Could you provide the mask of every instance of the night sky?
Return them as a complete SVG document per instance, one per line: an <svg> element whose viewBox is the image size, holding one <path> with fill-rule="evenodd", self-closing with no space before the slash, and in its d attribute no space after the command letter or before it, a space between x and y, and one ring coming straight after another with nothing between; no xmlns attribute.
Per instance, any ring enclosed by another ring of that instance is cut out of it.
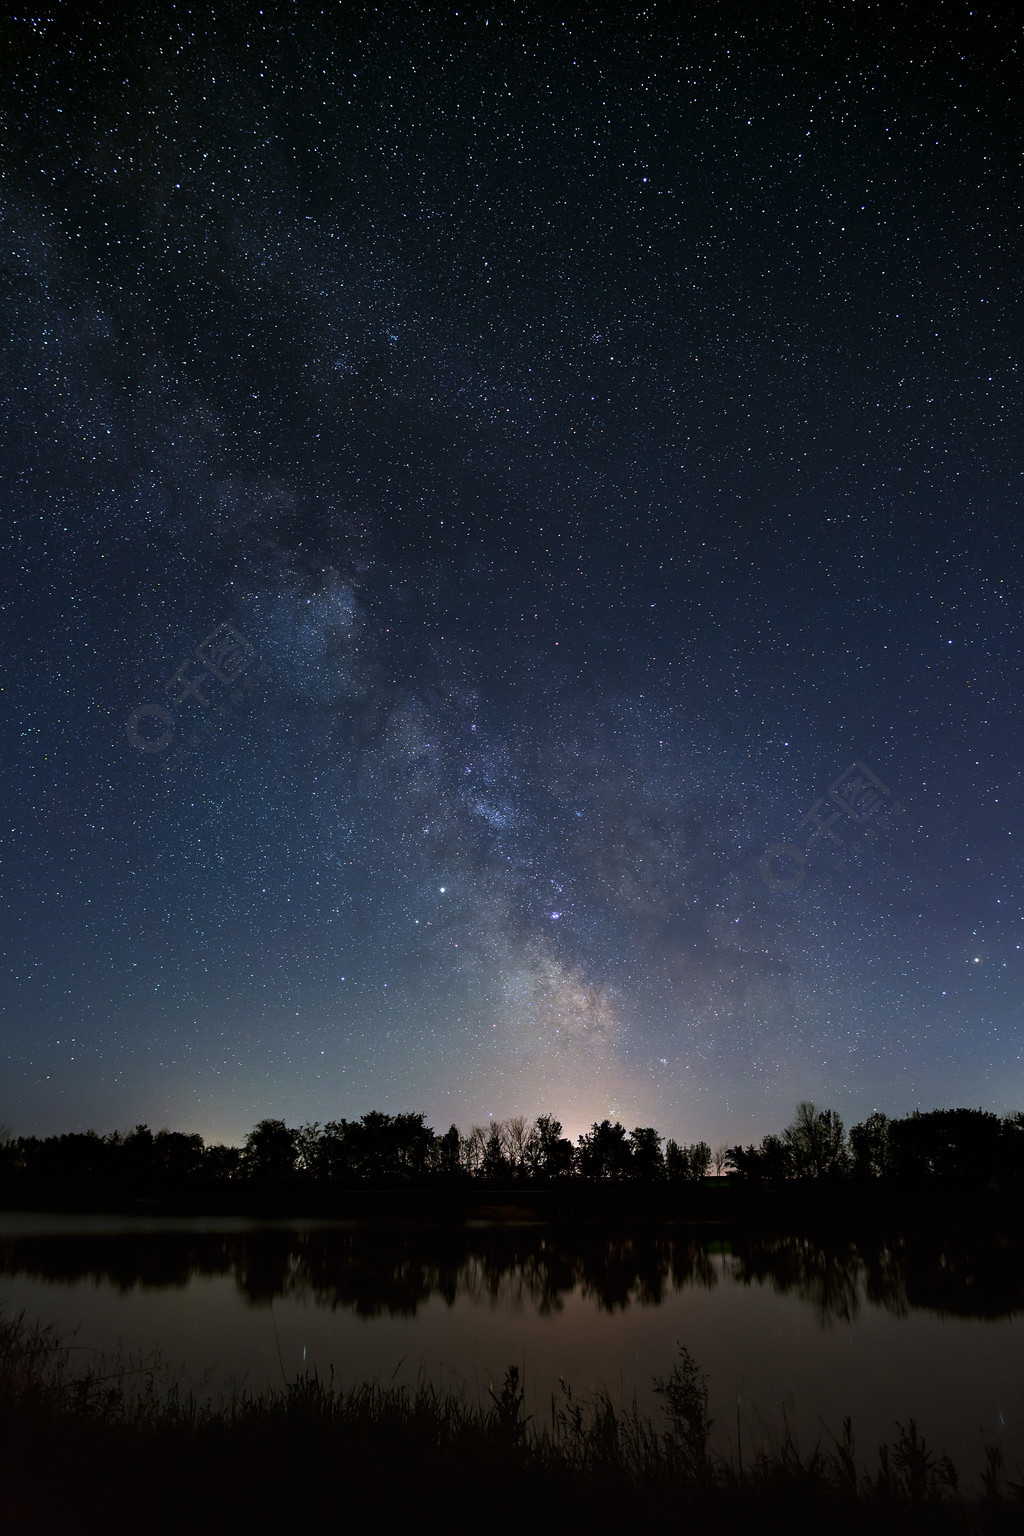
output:
<svg viewBox="0 0 1024 1536"><path fill-rule="evenodd" d="M911 4L583 6L45 5L3 23L2 628L3 633L0 1119L16 1134L161 1125L236 1142L264 1115L299 1122L419 1109L436 1128L550 1111L572 1136L604 1116L712 1145L781 1130L801 1097L855 1120L947 1105L1024 1108L1021 657L1022 27L1016 7Z"/></svg>

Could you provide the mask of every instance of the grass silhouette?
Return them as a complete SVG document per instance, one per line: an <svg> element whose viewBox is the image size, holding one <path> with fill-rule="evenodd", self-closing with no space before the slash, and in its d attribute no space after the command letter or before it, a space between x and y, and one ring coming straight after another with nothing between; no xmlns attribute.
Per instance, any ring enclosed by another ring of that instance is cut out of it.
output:
<svg viewBox="0 0 1024 1536"><path fill-rule="evenodd" d="M22 1318L0 1318L0 1529L8 1536L48 1536L81 1532L348 1532L365 1528L446 1532L472 1518L491 1531L518 1531L538 1521L563 1533L685 1528L712 1519L718 1531L802 1531L827 1521L831 1532L1003 1533L1024 1528L1024 1487L1008 1479L998 1449L990 1446L977 1493L964 1493L951 1463L928 1448L912 1421L879 1451L876 1469L859 1471L850 1420L828 1448L801 1455L788 1435L774 1449L755 1451L742 1471L710 1453L707 1382L684 1346L666 1378L655 1383L666 1407L666 1428L599 1393L582 1404L565 1383L543 1424L524 1412L524 1390L514 1365L484 1405L422 1381L414 1388L370 1382L345 1390L311 1372L275 1389L211 1401L183 1389L158 1361L84 1360L74 1346Z"/></svg>

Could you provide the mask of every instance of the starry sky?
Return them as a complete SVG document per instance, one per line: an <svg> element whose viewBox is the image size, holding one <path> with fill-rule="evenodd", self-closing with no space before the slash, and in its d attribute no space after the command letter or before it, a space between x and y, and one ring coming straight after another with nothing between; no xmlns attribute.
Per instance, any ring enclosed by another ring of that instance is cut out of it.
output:
<svg viewBox="0 0 1024 1536"><path fill-rule="evenodd" d="M263 1115L299 1122L414 1109L437 1127L553 1112L573 1135L604 1116L715 1144L781 1130L802 1097L856 1119L956 1104L1024 1108L1021 666L1021 22L1013 7L904 4L493 5L93 4L25 10L3 22L2 841L0 1118L16 1135L150 1123L235 1142Z"/></svg>

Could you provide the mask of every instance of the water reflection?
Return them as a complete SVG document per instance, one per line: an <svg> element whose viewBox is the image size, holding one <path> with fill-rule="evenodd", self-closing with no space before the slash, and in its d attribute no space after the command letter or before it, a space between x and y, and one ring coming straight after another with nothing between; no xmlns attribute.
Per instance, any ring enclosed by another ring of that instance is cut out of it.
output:
<svg viewBox="0 0 1024 1536"><path fill-rule="evenodd" d="M552 1316L572 1293L590 1299L598 1310L614 1314L632 1306L657 1307L669 1294L690 1287L712 1288L722 1282L766 1286L812 1306L822 1326L855 1321L864 1299L900 1317L918 1309L961 1318L1009 1318L1024 1311L1024 1243L1014 1235L970 1234L859 1238L768 1237L747 1235L667 1234L664 1229L613 1236L594 1231L527 1227L375 1228L352 1226L303 1230L285 1228L227 1232L181 1231L0 1237L0 1274L69 1283L91 1280L125 1293L136 1288L182 1288L195 1278L231 1277L245 1301L256 1308L281 1299L306 1299L364 1317L412 1317L432 1297L453 1306L459 1298Z"/></svg>

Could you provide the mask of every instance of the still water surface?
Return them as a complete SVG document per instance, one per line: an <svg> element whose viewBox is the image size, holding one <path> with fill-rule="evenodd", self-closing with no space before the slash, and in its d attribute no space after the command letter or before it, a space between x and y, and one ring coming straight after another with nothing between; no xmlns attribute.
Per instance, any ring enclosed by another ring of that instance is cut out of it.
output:
<svg viewBox="0 0 1024 1536"><path fill-rule="evenodd" d="M419 1375L482 1399L512 1362L524 1373L529 1411L548 1418L562 1378L580 1399L604 1387L617 1403L660 1415L652 1378L667 1375L681 1340L710 1378L715 1448L734 1457L738 1426L745 1448L777 1438L787 1422L806 1451L851 1415L859 1454L866 1462L908 1417L971 1478L981 1465L983 1439L1002 1445L1010 1467L1024 1460L1024 1241L1006 1234L845 1239L758 1238L664 1227L628 1236L534 1226L391 1228L304 1222L296 1224L0 1214L0 1308L50 1322L83 1353L159 1356L180 1376L209 1396L243 1386L257 1391L313 1369L346 1385L370 1379L414 1383Z"/></svg>

